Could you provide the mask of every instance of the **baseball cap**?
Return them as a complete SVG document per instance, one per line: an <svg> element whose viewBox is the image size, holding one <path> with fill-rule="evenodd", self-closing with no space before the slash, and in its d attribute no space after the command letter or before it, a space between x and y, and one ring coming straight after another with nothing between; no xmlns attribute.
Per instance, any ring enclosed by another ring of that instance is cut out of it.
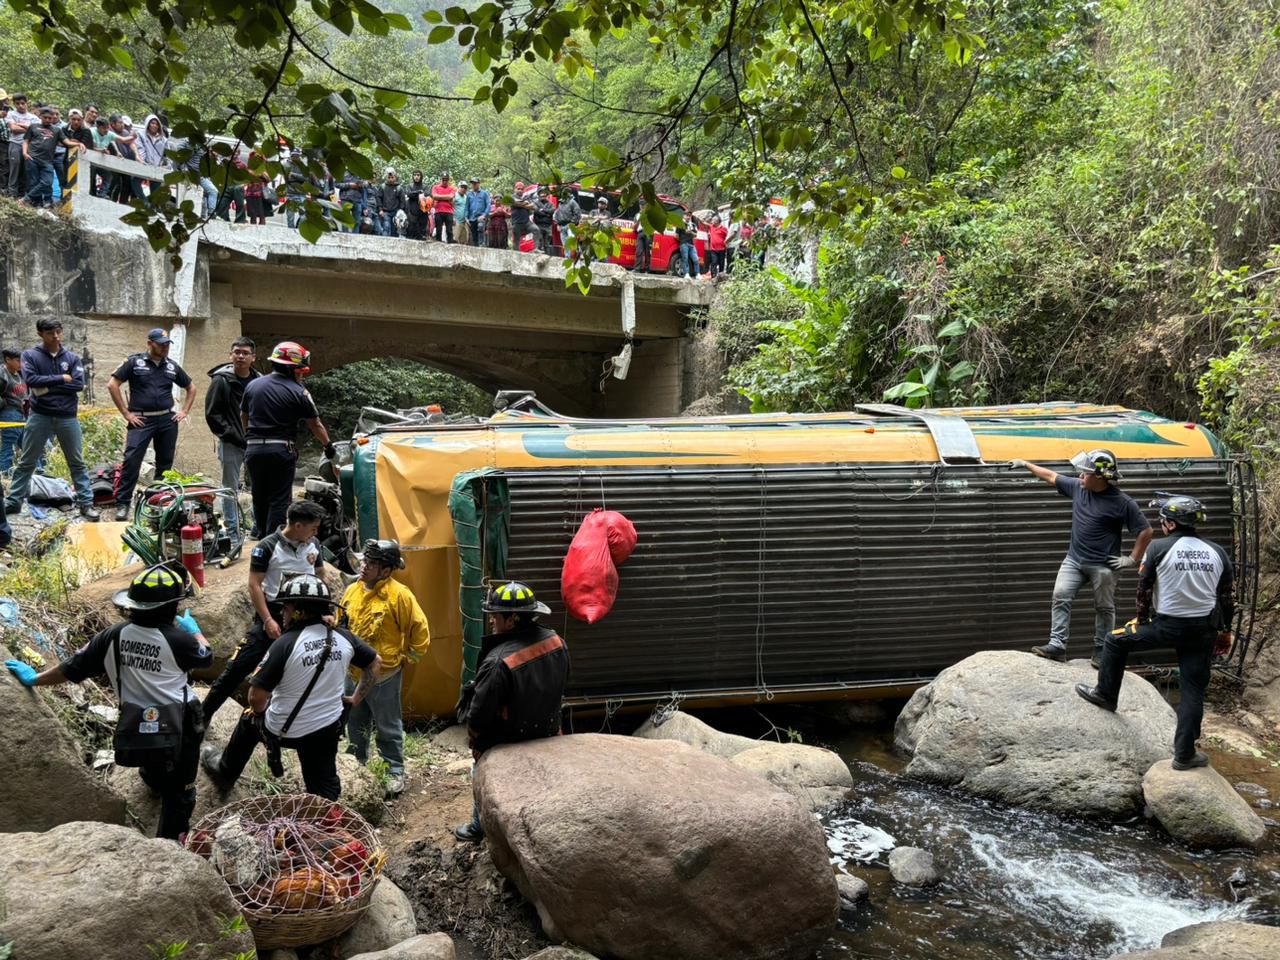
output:
<svg viewBox="0 0 1280 960"><path fill-rule="evenodd" d="M480 179L477 177L472 177L470 181L471 183L476 184L480 183Z"/></svg>
<svg viewBox="0 0 1280 960"><path fill-rule="evenodd" d="M154 342L159 345L165 345L172 342L166 331L162 328L152 328L147 335L148 340Z"/></svg>
<svg viewBox="0 0 1280 960"><path fill-rule="evenodd" d="M389 166L384 169L384 176L388 176L395 175L396 171L394 167Z"/></svg>
<svg viewBox="0 0 1280 960"><path fill-rule="evenodd" d="M597 199L597 205L608 205L608 198L602 196Z"/></svg>
<svg viewBox="0 0 1280 960"><path fill-rule="evenodd" d="M130 117L126 115L122 115L120 118L122 124L126 127L132 127L132 122Z"/></svg>
<svg viewBox="0 0 1280 960"><path fill-rule="evenodd" d="M0 100L7 100L9 95L8 95L7 91L0 87Z"/></svg>

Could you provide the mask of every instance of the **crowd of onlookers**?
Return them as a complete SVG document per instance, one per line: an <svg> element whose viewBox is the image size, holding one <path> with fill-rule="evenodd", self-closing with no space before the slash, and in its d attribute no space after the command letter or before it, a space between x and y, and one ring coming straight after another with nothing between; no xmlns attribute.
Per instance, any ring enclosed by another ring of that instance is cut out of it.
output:
<svg viewBox="0 0 1280 960"><path fill-rule="evenodd" d="M170 138L160 118L152 113L137 128L128 115L101 113L95 104L68 110L64 121L60 108L47 104L29 105L26 95L0 90L0 118L6 149L0 152L0 191L33 207L52 204L67 187L78 151L97 151L157 167L198 172L204 216L264 225L269 217L283 217L288 228L295 229L302 217L301 204L308 196L319 197L327 218L342 208L349 210L353 225L339 225L342 232L445 242L563 256L574 251L570 240L585 226L615 225L623 231L629 253L623 263L644 270L665 269L680 276L718 276L731 272L735 260L761 261L779 229L777 218L763 218L755 224L735 222L728 211L697 218L687 211L668 211L668 229L655 263L656 237L638 211L619 211L614 196L516 181L510 194L491 193L478 177L454 183L447 172L430 182L419 169L404 183L393 167L386 167L381 183L353 177L317 177L300 150L281 141L278 159L283 172L274 178L247 176L257 156L236 143L229 162L244 172L236 178L219 174L226 169L202 148ZM97 167L78 188L121 203L149 202L166 184Z"/></svg>

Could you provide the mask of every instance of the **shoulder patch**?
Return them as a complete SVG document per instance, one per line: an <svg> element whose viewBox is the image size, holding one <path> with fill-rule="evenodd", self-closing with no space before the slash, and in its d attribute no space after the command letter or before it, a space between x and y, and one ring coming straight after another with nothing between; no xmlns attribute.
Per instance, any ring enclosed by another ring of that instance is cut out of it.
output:
<svg viewBox="0 0 1280 960"><path fill-rule="evenodd" d="M270 551L265 547L260 545L256 545L251 552L251 557L258 559L268 559L270 555Z"/></svg>

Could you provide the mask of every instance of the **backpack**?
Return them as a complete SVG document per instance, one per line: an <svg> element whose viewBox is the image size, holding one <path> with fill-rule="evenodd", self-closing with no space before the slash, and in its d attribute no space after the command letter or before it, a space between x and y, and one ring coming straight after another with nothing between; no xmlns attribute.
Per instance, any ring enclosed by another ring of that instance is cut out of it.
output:
<svg viewBox="0 0 1280 960"><path fill-rule="evenodd" d="M89 478L94 504L114 503L117 496L121 471L121 463L100 463L91 468L89 472Z"/></svg>

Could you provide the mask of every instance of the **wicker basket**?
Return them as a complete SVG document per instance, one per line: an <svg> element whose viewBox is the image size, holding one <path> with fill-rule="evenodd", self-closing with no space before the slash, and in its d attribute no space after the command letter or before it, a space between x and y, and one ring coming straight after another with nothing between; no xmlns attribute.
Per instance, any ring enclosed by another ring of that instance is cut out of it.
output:
<svg viewBox="0 0 1280 960"><path fill-rule="evenodd" d="M256 797L232 803L207 814L187 833L186 848L210 860L222 874L254 934L257 950L313 945L339 935L351 927L367 909L386 858L374 829L357 813L336 802L309 794Z"/></svg>

